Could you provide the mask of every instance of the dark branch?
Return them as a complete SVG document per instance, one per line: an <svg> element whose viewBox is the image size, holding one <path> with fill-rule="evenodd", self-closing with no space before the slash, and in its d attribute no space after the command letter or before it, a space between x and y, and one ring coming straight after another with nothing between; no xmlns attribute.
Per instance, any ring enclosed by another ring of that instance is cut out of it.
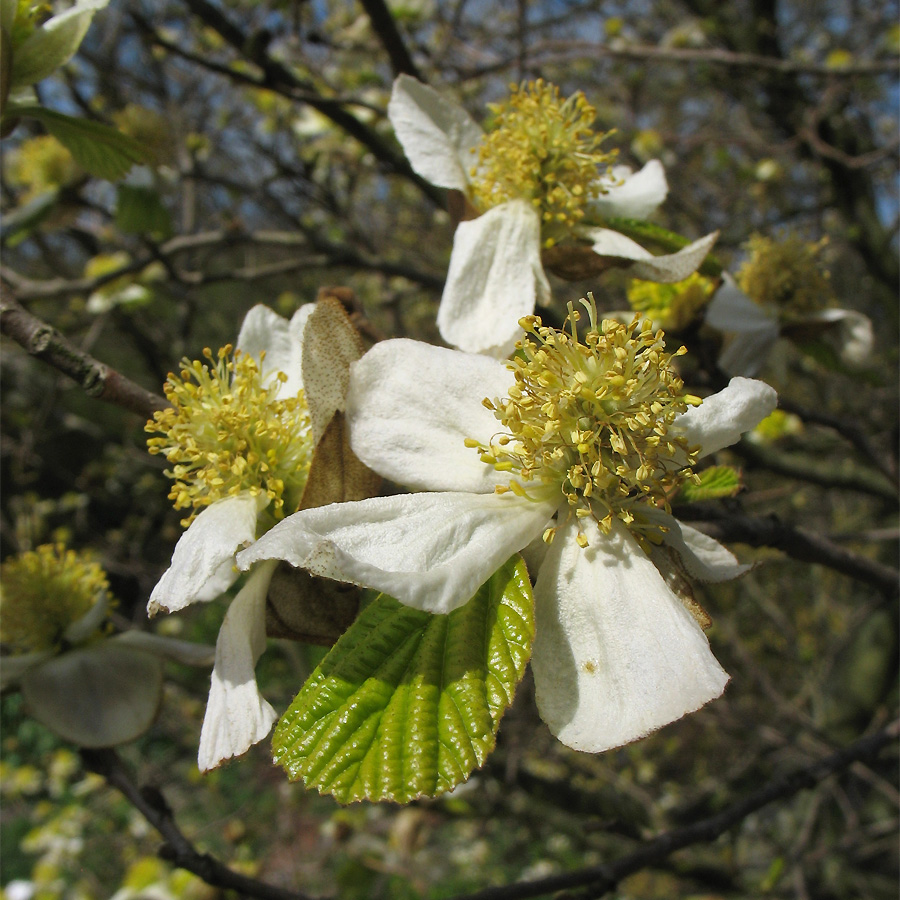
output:
<svg viewBox="0 0 900 900"><path fill-rule="evenodd" d="M224 40L243 56L260 68L265 76L263 87L309 105L328 118L336 125L369 149L375 157L393 171L410 179L439 207L446 207L444 191L435 187L413 172L407 160L375 131L349 112L342 101L333 100L314 93L311 86L298 79L290 69L268 55L264 46L257 47L249 57L246 50L253 45L248 36L220 10L206 0L184 0L194 15L221 35Z"/></svg>
<svg viewBox="0 0 900 900"><path fill-rule="evenodd" d="M421 81L425 80L421 75L415 65L390 11L383 0L359 0L371 22L373 29L387 52L395 75L407 74Z"/></svg>
<svg viewBox="0 0 900 900"><path fill-rule="evenodd" d="M88 395L118 406L149 419L155 411L166 408L169 404L164 398L145 389L73 345L57 330L31 314L15 300L5 295L0 298L0 331L15 341L31 355L47 363L75 381Z"/></svg>
<svg viewBox="0 0 900 900"><path fill-rule="evenodd" d="M199 852L184 835L175 822L171 810L160 792L152 788L138 788L123 762L114 749L81 749L81 755L85 768L102 776L109 785L116 788L147 820L160 834L165 842L159 851L159 856L177 866L193 873L211 886L237 891L242 895L263 900L310 900L309 895L277 887L234 871L209 854Z"/></svg>
<svg viewBox="0 0 900 900"><path fill-rule="evenodd" d="M779 549L791 558L804 562L820 564L878 588L888 596L892 596L897 592L900 573L891 567L852 552L824 537L784 523L775 516L752 517L699 505L678 507L677 518L690 521L705 533L723 542L738 542L757 547L767 546Z"/></svg>

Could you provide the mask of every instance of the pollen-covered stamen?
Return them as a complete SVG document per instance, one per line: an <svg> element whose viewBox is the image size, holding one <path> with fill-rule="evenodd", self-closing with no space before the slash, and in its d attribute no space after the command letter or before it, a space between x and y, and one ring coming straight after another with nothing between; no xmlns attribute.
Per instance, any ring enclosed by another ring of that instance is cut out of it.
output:
<svg viewBox="0 0 900 900"><path fill-rule="evenodd" d="M801 316L828 306L833 294L829 273L823 266L819 257L828 242L826 238L814 243L806 242L794 234L778 241L754 234L745 246L750 256L737 273L738 284L749 297L762 306L778 308L784 317Z"/></svg>
<svg viewBox="0 0 900 900"><path fill-rule="evenodd" d="M6 561L0 568L3 595L0 599L0 638L15 654L59 649L68 628L88 613L109 592L109 584L102 568L88 553L65 549L62 545L44 545ZM99 630L104 623L98 623Z"/></svg>
<svg viewBox="0 0 900 900"><path fill-rule="evenodd" d="M500 492L510 489L536 500L545 500L556 491L561 492L577 519L593 519L605 533L609 531L614 516L639 534L654 539L654 529L640 520L638 502L667 507L667 496L676 485L693 476L691 468L698 451L670 429L674 419L696 401L683 393L683 383L672 366L673 358L685 352L683 347L675 354L665 353L662 330L654 332L650 323L637 317L627 326L608 319L598 323L594 300L581 301L591 318L586 333L578 334L579 313L569 304L568 331L546 327L536 315L519 321L529 335L517 344L518 354L506 365L514 372L515 382L504 399L484 401L505 429L487 445L469 442L481 452L483 460L499 470L514 472L516 482L496 488ZM545 540L552 540L552 529L548 529Z"/></svg>
<svg viewBox="0 0 900 900"><path fill-rule="evenodd" d="M165 473L175 481L169 495L176 509L195 509L181 524L188 526L200 509L220 499L247 491L255 496L264 493L271 502L269 509L275 520L297 509L308 472L313 451L309 415L302 389L293 397L277 398L278 389L288 378L282 372L264 379L258 361L238 350L232 358L232 345L225 346L215 358L208 348L203 351L208 363L184 360L180 378L170 374L164 390L172 407L155 414L144 430L164 436L147 439L149 452L164 455L172 467Z"/></svg>
<svg viewBox="0 0 900 900"><path fill-rule="evenodd" d="M551 246L583 218L585 205L603 190L598 178L615 158L615 151L602 151L599 146L607 135L596 133L592 128L597 113L580 91L563 101L556 87L539 80L513 88L509 101L489 107L496 117L493 126L478 149L478 164L472 168L472 199L481 212L511 199L529 200L541 216L542 237L546 246Z"/></svg>

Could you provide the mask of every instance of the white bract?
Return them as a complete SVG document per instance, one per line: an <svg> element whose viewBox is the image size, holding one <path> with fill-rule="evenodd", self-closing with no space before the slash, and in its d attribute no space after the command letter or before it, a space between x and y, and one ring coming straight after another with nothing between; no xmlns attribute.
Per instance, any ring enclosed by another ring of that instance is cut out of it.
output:
<svg viewBox="0 0 900 900"><path fill-rule="evenodd" d="M502 563L518 551L539 562L536 582L536 636L532 658L539 712L560 740L578 750L600 751L634 740L719 696L729 678L712 655L702 628L665 579L680 573L717 581L744 571L727 549L669 515L666 497L688 477L697 458L733 443L775 408L775 392L763 383L736 377L724 390L702 401L686 395L661 338L648 324L599 322L592 301L585 328L570 305L568 332L548 329L533 315L521 322L529 333L510 363L402 339L382 342L352 366L347 408L353 451L377 473L420 492L308 509L284 520L236 558L243 569L264 560L283 559L316 574L380 590L413 607L443 615L465 604Z"/></svg>
<svg viewBox="0 0 900 900"><path fill-rule="evenodd" d="M513 92L509 102L492 107L497 116L495 126L486 135L461 107L407 75L397 77L388 109L389 118L414 171L437 186L462 192L478 217L460 222L456 229L450 263L437 321L441 334L447 342L463 350L502 357L511 352L518 330L518 320L550 297L541 251L575 242L612 263L628 266L633 277L664 281L680 281L696 269L715 241L711 234L671 255L655 257L638 243L602 223L617 216L643 220L664 201L668 189L662 164L655 159L633 174L627 166L608 167L613 155L599 148L604 136L593 132L594 110L579 93L563 101L555 88L539 80Z"/></svg>
<svg viewBox="0 0 900 900"><path fill-rule="evenodd" d="M131 741L145 731L153 721L162 698L164 658L192 665L208 665L212 660L212 648L138 631L110 635L108 625L109 597L107 580L101 568L85 555L48 544L3 563L3 590L0 602L0 636L12 653L0 658L0 688L20 687L30 714L61 737L83 747L106 747Z"/></svg>
<svg viewBox="0 0 900 900"><path fill-rule="evenodd" d="M165 391L173 407L157 414L146 430L164 434L148 440L151 452L163 454L171 466L167 473L176 480L170 495L177 508L191 509L187 530L176 545L171 565L153 590L148 606L149 615L180 610L195 602L213 600L227 590L241 574L234 564L236 552L252 543L287 512L298 508L316 439L303 389L304 334L315 305L302 306L289 322L262 304L250 310L242 325L232 361L232 347L223 348L216 357L206 350L207 363L185 361L180 379L171 375ZM265 620L266 595L275 564L268 563L255 568L229 606L218 637L210 693L201 733L198 764L204 771L232 756L240 755L267 735L278 715L258 690L254 668L266 645Z"/></svg>

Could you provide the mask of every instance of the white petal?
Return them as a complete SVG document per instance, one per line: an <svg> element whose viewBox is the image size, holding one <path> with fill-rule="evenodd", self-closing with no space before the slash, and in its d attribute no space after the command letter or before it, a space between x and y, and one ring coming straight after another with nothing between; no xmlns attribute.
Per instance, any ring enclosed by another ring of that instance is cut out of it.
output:
<svg viewBox="0 0 900 900"><path fill-rule="evenodd" d="M706 309L705 320L708 325L722 332L746 333L768 328L777 336L778 330L777 316L752 300L736 283L730 274L724 272L722 285L718 288Z"/></svg>
<svg viewBox="0 0 900 900"><path fill-rule="evenodd" d="M872 321L866 316L855 311L840 309L827 309L811 315L808 318L815 322L834 323L837 328L833 331L829 330L822 337L835 347L843 363L849 366L864 366L870 363L874 338Z"/></svg>
<svg viewBox="0 0 900 900"><path fill-rule="evenodd" d="M738 286L729 274L725 272L722 284L716 292L706 311L705 320L708 325L729 335L717 362L720 369L727 374L751 377L758 373L766 361L771 350L779 335L779 325L776 315L753 301Z"/></svg>
<svg viewBox="0 0 900 900"><path fill-rule="evenodd" d="M173 554L172 563L153 590L148 605L148 613L151 617L160 611L175 612L197 601L209 601L221 595L237 578L238 573L234 571L234 554L255 539L258 513L269 503L264 494L254 497L246 493L216 501L201 512L178 541Z"/></svg>
<svg viewBox="0 0 900 900"><path fill-rule="evenodd" d="M495 416L482 405L482 399L504 397L515 378L501 362L481 355L467 354L405 339L380 342L352 367L347 406L352 448L361 461L387 479L420 490L491 492L497 483L507 483L509 479L481 461L478 451L464 446L467 437L487 443L500 426Z"/></svg>
<svg viewBox="0 0 900 900"><path fill-rule="evenodd" d="M664 525L666 530L661 533L664 543L676 550L689 576L705 582L717 582L729 580L743 574L751 569L752 565L740 564L730 551L711 537L678 520L661 509L647 507L641 511L641 517Z"/></svg>
<svg viewBox="0 0 900 900"><path fill-rule="evenodd" d="M201 771L207 771L230 757L243 754L254 744L265 738L277 717L275 710L260 694L255 677L255 666L266 647L265 606L269 584L277 563L271 562L256 567L242 589L230 604L218 636L209 697L200 739L198 765Z"/></svg>
<svg viewBox="0 0 900 900"><path fill-rule="evenodd" d="M692 408L675 419L672 427L685 436L690 446L700 445L701 457L736 443L743 433L751 430L775 409L777 402L777 394L773 388L761 381L735 376L723 390L704 399L700 406Z"/></svg>
<svg viewBox="0 0 900 900"><path fill-rule="evenodd" d="M592 546L583 551L575 542L577 526L572 519L560 528L541 568L536 587L536 635L532 659L538 709L553 733L566 745L581 751L598 752L632 741L699 708L721 694L729 678L711 652L705 635L625 528L616 522L608 538L593 528L586 529Z"/></svg>
<svg viewBox="0 0 900 900"><path fill-rule="evenodd" d="M444 492L383 497L304 510L282 521L237 558L243 569L260 559L283 559L314 574L383 591L407 605L433 613L446 614L466 603L489 576L544 529L555 508L507 495Z"/></svg>
<svg viewBox="0 0 900 900"><path fill-rule="evenodd" d="M259 361L264 351L266 356L261 368L264 377L271 379L278 372L284 372L288 377L288 382L281 384L277 392L279 396L294 396L303 386L301 362L303 324L314 308L314 304L307 304L301 307L290 322L266 306L259 303L251 309L244 318L235 347Z"/></svg>
<svg viewBox="0 0 900 900"><path fill-rule="evenodd" d="M717 239L718 232L712 233L691 243L675 253L655 256L635 241L616 231L604 228L582 229L580 233L592 242L592 249L597 255L632 262L626 269L631 277L662 283L672 283L685 279L699 267Z"/></svg>
<svg viewBox="0 0 900 900"><path fill-rule="evenodd" d="M590 204L591 210L604 219L622 217L641 220L646 218L662 204L668 194L668 186L663 165L659 160L651 160L638 172L634 174L629 166L617 166L612 168L611 174L600 179L606 188L606 193L602 194Z"/></svg>
<svg viewBox="0 0 900 900"><path fill-rule="evenodd" d="M99 642L67 652L25 672L22 678L22 691L30 713L58 735L81 746L90 747L110 746L132 740L148 728L156 714L162 695L162 661L156 656L110 641Z"/></svg>
<svg viewBox="0 0 900 900"><path fill-rule="evenodd" d="M33 84L47 77L71 58L78 49L91 22L94 12L107 6L108 0L81 0L74 6L51 18L28 36L14 54L10 86L28 85Z"/></svg>
<svg viewBox="0 0 900 900"><path fill-rule="evenodd" d="M436 186L466 191L469 183L468 170L478 161L472 150L480 144L484 133L465 110L433 89L406 75L400 75L394 82L391 99L388 106L388 116L413 170Z"/></svg>
<svg viewBox="0 0 900 900"><path fill-rule="evenodd" d="M717 366L726 375L751 377L756 375L765 364L778 340L779 334L778 325L764 327L755 331L748 331L730 336L726 341L717 361Z"/></svg>
<svg viewBox="0 0 900 900"><path fill-rule="evenodd" d="M534 312L535 302L544 302L549 297L550 289L540 260L540 220L536 211L525 201L515 200L496 206L474 220L461 222L456 229L447 278L437 318L439 331L447 342L465 351L503 357L513 350L516 339L522 336L519 319Z"/></svg>

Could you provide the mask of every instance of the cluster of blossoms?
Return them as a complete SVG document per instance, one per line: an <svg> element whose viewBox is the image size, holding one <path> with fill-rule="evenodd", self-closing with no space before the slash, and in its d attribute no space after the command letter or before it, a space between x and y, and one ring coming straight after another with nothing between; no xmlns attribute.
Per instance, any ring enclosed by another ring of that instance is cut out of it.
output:
<svg viewBox="0 0 900 900"><path fill-rule="evenodd" d="M619 216L648 216L667 194L662 166L654 161L637 174L616 166L593 129L594 111L581 94L565 99L540 80L514 91L508 103L492 107L494 127L485 135L464 111L403 75L395 84L388 113L414 169L435 184L462 192L468 212L457 228L438 324L455 351L404 339L384 341L347 366L340 399L354 456L379 475L410 489L408 493L317 505L302 502L311 458L321 434L310 394L305 396L304 306L289 324L260 306L247 316L232 359L231 347L185 367L166 389L173 406L149 425L151 451L167 456L176 507L194 510L168 570L151 596L150 612L175 609L222 594L243 570L251 574L231 604L219 637L212 688L201 737L200 764L205 770L265 736L276 715L257 690L253 669L264 646L266 591L279 560L320 576L381 591L411 607L441 616L463 606L513 554L523 553L534 580L536 631L532 660L539 711L555 735L572 748L597 752L636 739L719 696L729 678L712 655L703 628L709 622L691 599L670 588L683 574L715 582L745 570L725 548L671 516L669 498L693 473L699 459L736 441L775 408L775 393L763 383L736 377L723 391L704 399L686 393L674 361L684 350L666 351L663 332L637 317L626 323L599 317L592 298L573 307L559 330L543 324L533 307L550 296L541 255L576 246L608 264L629 266L634 277L674 283L692 274L715 239L711 236L667 257L655 257L607 224Z"/></svg>
<svg viewBox="0 0 900 900"><path fill-rule="evenodd" d="M725 547L673 517L669 498L695 476L698 460L735 442L775 409L775 392L763 383L740 376L706 399L687 393L675 362L686 350L667 351L663 331L639 314L625 322L599 315L592 296L569 308L562 328L545 325L534 309L550 297L546 268L558 273L584 265L594 274L616 264L637 279L674 285L658 307L673 308L673 296L689 296L692 309L707 302L712 288L695 272L716 238L710 235L669 255L655 256L615 228L617 218L644 219L668 193L662 166L654 160L636 174L618 165L593 128L596 113L581 93L565 99L541 80L514 90L508 102L492 106L493 127L485 134L462 109L403 75L395 83L388 113L414 170L439 186L462 192L466 212L458 225L437 324L453 350L404 339L382 341L365 353L345 316L323 303L305 305L288 321L262 305L249 310L235 343L185 362L164 388L170 406L147 423L149 452L166 458L174 507L187 513L170 565L151 594L148 613L172 612L222 596L248 573L230 603L219 633L197 762L206 771L266 737L278 715L256 686L255 666L265 647L267 598L280 560L319 576L384 592L412 608L443 616L463 606L514 554L523 554L534 582L536 635L531 656L539 712L555 736L574 749L598 752L636 739L720 696L728 680L703 633L708 620L680 584L685 575L710 582L731 578L746 570ZM33 606L43 622L26 644L5 634L4 638L31 660L15 669L35 697L36 671L64 659L89 667L88 654L118 652L100 628L108 592L102 577L69 560L82 593L39 587L57 606ZM410 491L389 496L343 490L335 503L315 483L330 446L345 446L346 456ZM161 678L144 645L133 677ZM641 302L650 310L660 291L645 293Z"/></svg>
<svg viewBox="0 0 900 900"><path fill-rule="evenodd" d="M760 382L737 377L725 390L702 401L684 394L658 333L597 318L589 304L590 323L580 334L573 309L568 332L546 328L530 317L521 324L541 341L520 340L521 355L509 363L404 339L382 341L352 366L347 408L353 452L374 471L411 489L413 493L331 505L289 516L236 558L243 569L265 560L282 559L320 575L383 591L414 608L443 615L465 604L483 582L513 554L522 551L535 577L536 631L532 662L540 714L557 737L572 748L597 752L636 739L719 696L727 681L698 622L665 578L676 570L711 581L732 577L744 570L723 546L672 517L665 509L666 488L691 475L693 461L732 443L774 409L775 391Z"/></svg>

